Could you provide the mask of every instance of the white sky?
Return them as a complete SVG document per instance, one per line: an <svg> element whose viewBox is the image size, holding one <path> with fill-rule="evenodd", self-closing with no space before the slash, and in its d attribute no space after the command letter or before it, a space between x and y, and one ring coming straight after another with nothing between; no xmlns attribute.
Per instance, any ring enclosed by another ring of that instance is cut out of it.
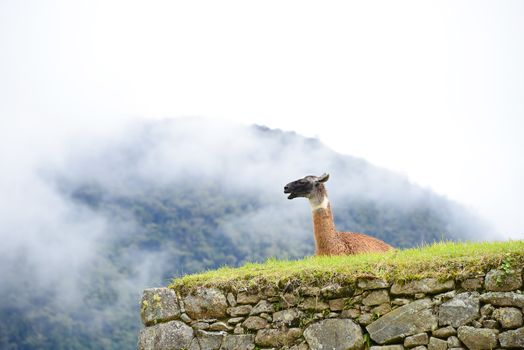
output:
<svg viewBox="0 0 524 350"><path fill-rule="evenodd" d="M317 137L339 152L364 158L375 164L406 174L411 180L465 204L492 221L505 236L524 239L524 2L520 1L146 1L0 1L0 137L33 147L25 152L61 146L60 138L87 130L117 132L121 122L129 119L202 116L235 120L246 124L257 123ZM15 160L17 153L5 159Z"/></svg>

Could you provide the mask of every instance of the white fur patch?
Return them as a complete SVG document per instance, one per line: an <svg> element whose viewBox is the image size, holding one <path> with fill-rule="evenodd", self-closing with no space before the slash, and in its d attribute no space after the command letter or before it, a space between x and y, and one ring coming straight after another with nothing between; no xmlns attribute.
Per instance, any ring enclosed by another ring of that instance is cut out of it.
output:
<svg viewBox="0 0 524 350"><path fill-rule="evenodd" d="M327 197L325 195L323 199L320 203L318 201L314 199L310 199L310 204L313 212L314 211L320 209L327 209L328 207L329 201Z"/></svg>

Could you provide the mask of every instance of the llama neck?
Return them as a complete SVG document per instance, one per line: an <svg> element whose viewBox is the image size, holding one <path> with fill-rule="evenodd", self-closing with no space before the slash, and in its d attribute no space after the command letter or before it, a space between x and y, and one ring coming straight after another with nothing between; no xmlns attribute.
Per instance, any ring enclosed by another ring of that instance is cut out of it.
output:
<svg viewBox="0 0 524 350"><path fill-rule="evenodd" d="M330 204L327 196L323 196L322 200L310 200L310 202L312 209L314 233L317 255L329 254L331 247L336 239L336 234L335 236L336 229L334 223Z"/></svg>

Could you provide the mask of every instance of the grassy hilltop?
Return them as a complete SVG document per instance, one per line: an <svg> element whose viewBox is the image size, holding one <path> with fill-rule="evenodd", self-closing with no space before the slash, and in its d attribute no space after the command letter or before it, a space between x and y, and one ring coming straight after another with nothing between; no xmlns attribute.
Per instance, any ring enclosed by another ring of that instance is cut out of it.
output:
<svg viewBox="0 0 524 350"><path fill-rule="evenodd" d="M421 247L403 250L398 250L384 254L365 254L353 256L311 257L294 261L270 259L264 263L254 264L247 264L239 268L224 267L219 269L198 274L188 275L174 280L171 286L176 289L181 288L190 288L201 285L210 286L253 286L262 282L267 283L283 283L293 280L298 280L307 285L321 284L328 281L342 281L349 283L356 281L357 277L373 276L388 280L399 281L405 281L430 277L441 279L447 279L456 277L460 275L475 275L487 272L490 268L501 268L505 270L510 270L515 267L524 265L524 241L508 241L506 242L494 242L472 243L443 242Z"/></svg>

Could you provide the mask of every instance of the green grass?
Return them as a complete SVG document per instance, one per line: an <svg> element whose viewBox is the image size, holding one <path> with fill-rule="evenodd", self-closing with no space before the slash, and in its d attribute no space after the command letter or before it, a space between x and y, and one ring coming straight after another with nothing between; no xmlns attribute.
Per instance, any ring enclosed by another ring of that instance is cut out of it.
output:
<svg viewBox="0 0 524 350"><path fill-rule="evenodd" d="M509 268L524 266L524 241L508 241L506 242L492 242L470 243L443 242L411 249L399 250L383 254L364 254L352 256L312 257L294 261L270 259L260 264L250 263L238 268L223 267L219 269L198 274L188 275L174 280L171 287L177 289L193 288L197 286L238 287L251 287L260 284L273 284L282 285L291 281L298 281L302 284L313 285L321 285L327 282L336 282L346 284L355 282L357 278L374 276L391 281L406 281L430 277L442 280L464 276L472 276L485 273L492 268L504 267Z"/></svg>

